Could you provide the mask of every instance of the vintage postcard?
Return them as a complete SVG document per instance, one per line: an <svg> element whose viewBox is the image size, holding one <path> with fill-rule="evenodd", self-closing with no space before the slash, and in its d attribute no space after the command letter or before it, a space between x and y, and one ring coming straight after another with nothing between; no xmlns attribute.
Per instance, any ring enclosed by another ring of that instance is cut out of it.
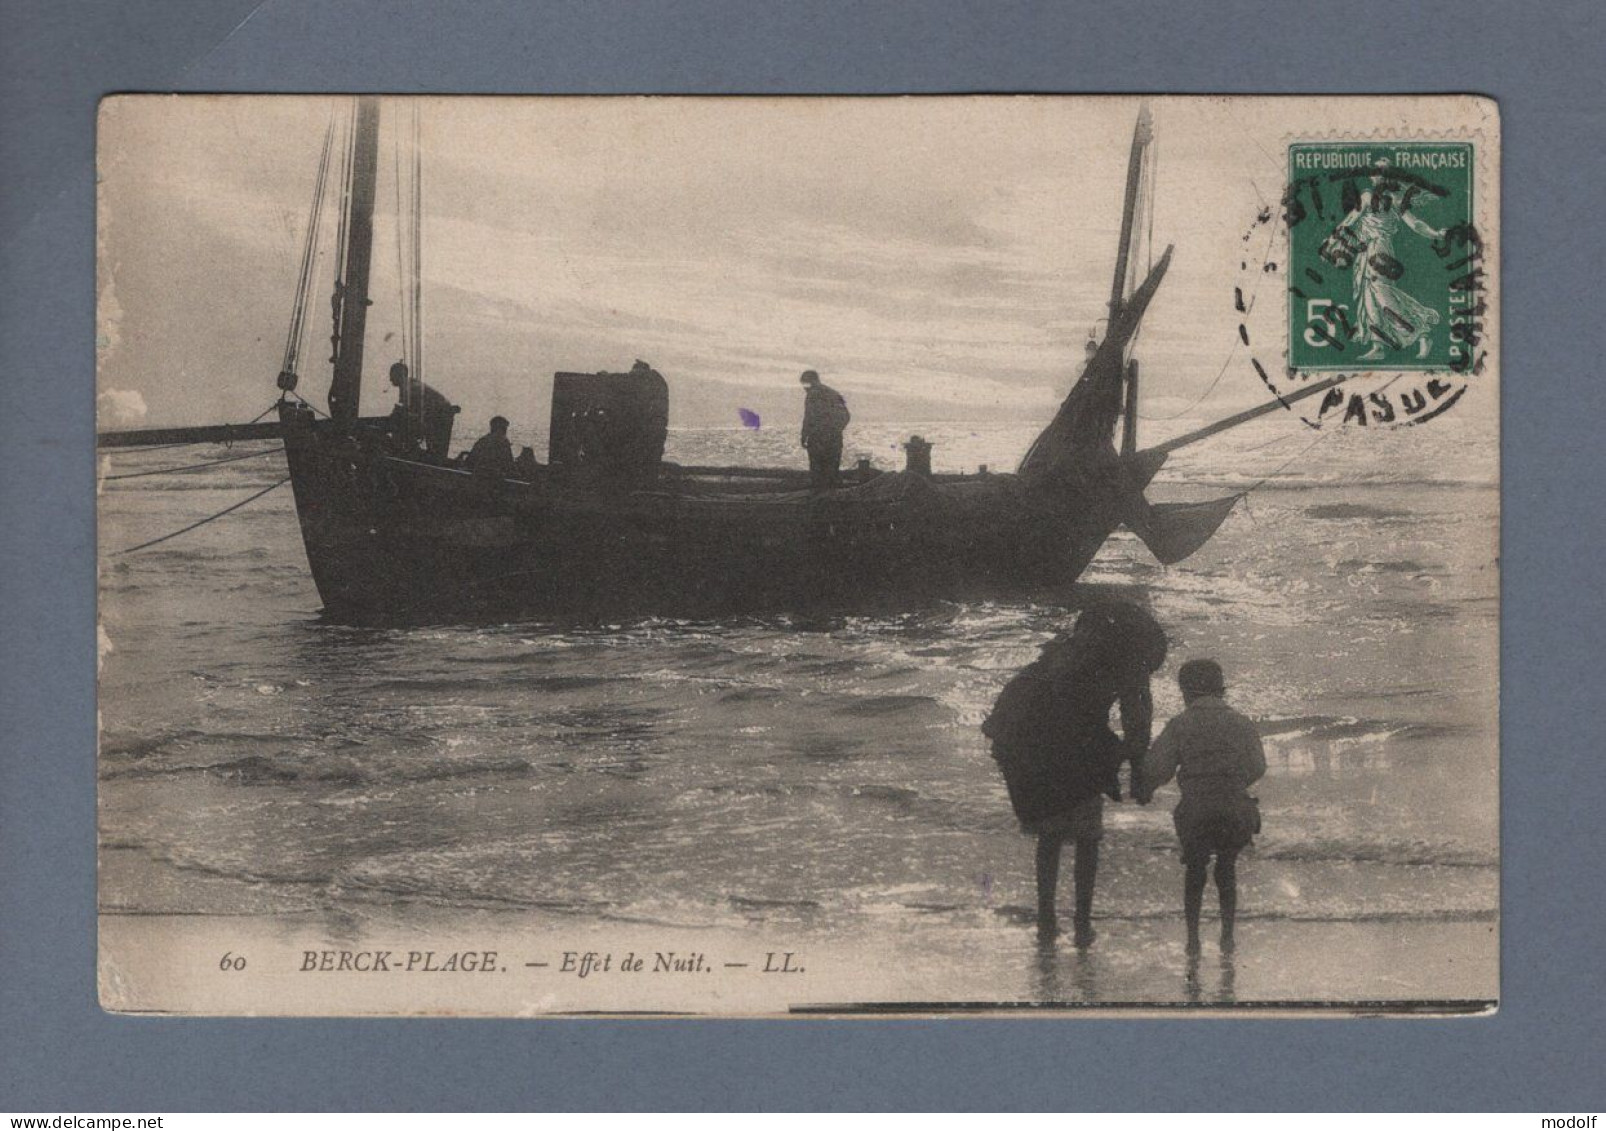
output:
<svg viewBox="0 0 1606 1131"><path fill-rule="evenodd" d="M99 117L99 985L104 1008L135 1013L388 1015L781 1014L1083 1010L1487 1012L1499 1001L1499 115L1480 97L476 98L129 96L106 99Z"/></svg>

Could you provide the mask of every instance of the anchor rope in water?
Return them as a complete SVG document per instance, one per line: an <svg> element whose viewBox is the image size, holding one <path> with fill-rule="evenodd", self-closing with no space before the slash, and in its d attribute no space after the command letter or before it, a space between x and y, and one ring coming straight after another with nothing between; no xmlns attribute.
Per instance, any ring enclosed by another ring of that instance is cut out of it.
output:
<svg viewBox="0 0 1606 1131"><path fill-rule="evenodd" d="M112 552L109 556L118 556L145 549L179 536L225 516L241 508L289 482L292 477L287 477L218 512L180 529L138 545Z"/></svg>
<svg viewBox="0 0 1606 1131"><path fill-rule="evenodd" d="M103 476L102 482L195 471L283 451L284 447L280 446L208 461L185 465L122 474Z"/></svg>
<svg viewBox="0 0 1606 1131"><path fill-rule="evenodd" d="M1336 433L1338 429L1322 429L1314 440L1277 465L1253 483L1236 493L1237 498L1246 498L1253 491L1262 486L1283 469L1304 456Z"/></svg>

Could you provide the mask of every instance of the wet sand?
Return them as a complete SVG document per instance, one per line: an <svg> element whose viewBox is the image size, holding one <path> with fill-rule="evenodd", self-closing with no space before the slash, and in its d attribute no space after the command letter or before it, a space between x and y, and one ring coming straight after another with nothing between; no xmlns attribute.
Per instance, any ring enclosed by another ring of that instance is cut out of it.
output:
<svg viewBox="0 0 1606 1131"><path fill-rule="evenodd" d="M1038 945L1018 908L1000 913L946 914L912 932L906 922L842 933L698 928L492 911L378 917L101 915L101 1005L121 1012L244 1015L714 1013L722 1014L972 1012L1035 1010L1139 1013L1188 1009L1235 1011L1260 1004L1277 1012L1465 1012L1482 1010L1498 976L1493 918L1352 921L1244 920L1235 954L1221 954L1208 921L1203 955L1192 961L1185 955L1179 918L1105 919L1092 949ZM346 964L378 970L339 970L344 952Z"/></svg>

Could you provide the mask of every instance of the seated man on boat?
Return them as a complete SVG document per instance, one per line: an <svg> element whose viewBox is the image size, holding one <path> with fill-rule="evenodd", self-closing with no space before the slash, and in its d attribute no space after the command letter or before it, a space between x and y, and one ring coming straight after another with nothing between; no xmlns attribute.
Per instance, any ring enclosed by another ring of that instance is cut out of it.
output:
<svg viewBox="0 0 1606 1131"><path fill-rule="evenodd" d="M421 443L430 457L439 460L447 460L455 416L460 408L451 404L446 397L411 374L405 362L398 361L390 368L390 383L399 390L399 399L391 414L392 434L409 453L416 452Z"/></svg>
<svg viewBox="0 0 1606 1131"><path fill-rule="evenodd" d="M806 387L804 415L801 434L801 444L809 453L811 484L815 488L829 488L837 486L845 429L851 418L843 396L821 382L817 372L811 369L801 373L800 382Z"/></svg>
<svg viewBox="0 0 1606 1131"><path fill-rule="evenodd" d="M530 446L524 446L513 465L513 470L510 477L528 482L535 482L541 474L542 469L535 456L534 451Z"/></svg>
<svg viewBox="0 0 1606 1131"><path fill-rule="evenodd" d="M467 466L475 475L493 478L511 478L516 466L508 436L509 422L505 417L498 415L490 420L490 432L478 439L467 456Z"/></svg>

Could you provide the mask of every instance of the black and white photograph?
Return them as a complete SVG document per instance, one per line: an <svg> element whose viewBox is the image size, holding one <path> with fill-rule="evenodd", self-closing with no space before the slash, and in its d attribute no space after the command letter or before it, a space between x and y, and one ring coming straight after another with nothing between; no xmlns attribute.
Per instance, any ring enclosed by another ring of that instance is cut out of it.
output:
<svg viewBox="0 0 1606 1131"><path fill-rule="evenodd" d="M101 101L97 141L98 907L100 1004L114 1013L356 1016L1488 1013L1499 1003L1500 113L1479 96L563 97L127 94Z"/></svg>

